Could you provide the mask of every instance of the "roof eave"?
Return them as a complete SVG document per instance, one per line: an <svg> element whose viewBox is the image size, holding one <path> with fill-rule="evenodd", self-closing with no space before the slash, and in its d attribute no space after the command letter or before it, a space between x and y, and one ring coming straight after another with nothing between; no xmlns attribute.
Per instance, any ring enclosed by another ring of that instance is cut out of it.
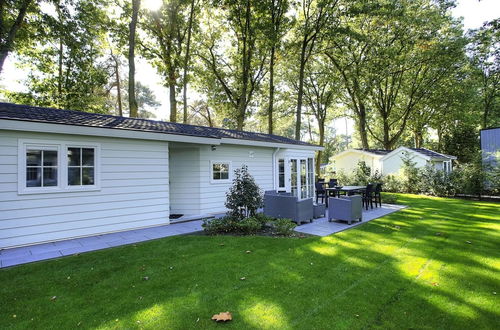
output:
<svg viewBox="0 0 500 330"><path fill-rule="evenodd" d="M285 143L269 142L253 140L238 139L228 138L221 138L221 144L245 145L252 146L268 147L275 148L279 148L298 149L303 150L320 151L324 150L324 147L312 145Z"/></svg>
<svg viewBox="0 0 500 330"><path fill-rule="evenodd" d="M19 131L27 131L45 133L65 134L91 136L112 137L118 138L152 140L171 142L179 142L203 144L218 145L221 143L221 139L212 137L201 137L158 132L151 132L129 129L106 128L100 127L72 125L29 121L6 119L0 119L0 129Z"/></svg>

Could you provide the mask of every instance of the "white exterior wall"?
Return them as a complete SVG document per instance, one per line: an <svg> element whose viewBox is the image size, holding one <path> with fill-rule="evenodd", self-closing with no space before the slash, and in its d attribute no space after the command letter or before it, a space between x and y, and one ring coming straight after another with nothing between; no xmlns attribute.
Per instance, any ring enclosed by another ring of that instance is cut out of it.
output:
<svg viewBox="0 0 500 330"><path fill-rule="evenodd" d="M200 214L206 214L219 213L227 211L224 205L226 198L226 193L233 182L219 183L211 183L210 178L210 161L226 161L231 162L230 175L230 179L235 169L243 165L247 165L250 173L255 179L262 191L273 189L273 169L272 156L275 149L273 148L244 146L240 145L218 145L214 151L210 146L200 146Z"/></svg>
<svg viewBox="0 0 500 330"><path fill-rule="evenodd" d="M382 170L380 160L381 156L371 155L361 152L351 151L346 153L339 156L334 156L333 158L335 162L335 169L337 172L342 171L345 173L351 173L357 169L358 162L363 161L370 167L372 173L378 170L380 174Z"/></svg>
<svg viewBox="0 0 500 330"><path fill-rule="evenodd" d="M403 167L403 163L402 158L405 150L399 150L399 151L382 160L383 164L383 169L382 174L385 175L392 174L396 174ZM426 166L427 160L423 156L416 152L411 152L411 156L413 156L412 161L416 163L417 168Z"/></svg>
<svg viewBox="0 0 500 330"><path fill-rule="evenodd" d="M165 224L169 224L169 189L168 142L152 141L113 138L89 137L84 136L0 130L0 248L50 241ZM19 138L78 142L82 144L89 143L100 143L100 189L95 191L66 192L18 195L18 142Z"/></svg>
<svg viewBox="0 0 500 330"><path fill-rule="evenodd" d="M170 214L179 214L196 215L201 214L200 207L200 189L201 185L200 168L200 147L195 145L191 146L175 146L175 149L171 143L170 154L170 161L169 165L170 171Z"/></svg>

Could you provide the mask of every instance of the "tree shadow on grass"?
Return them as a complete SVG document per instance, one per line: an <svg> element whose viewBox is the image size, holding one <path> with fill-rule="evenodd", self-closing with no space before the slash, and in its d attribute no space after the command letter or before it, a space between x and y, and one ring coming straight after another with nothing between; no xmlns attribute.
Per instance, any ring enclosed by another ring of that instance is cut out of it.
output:
<svg viewBox="0 0 500 330"><path fill-rule="evenodd" d="M494 249L498 236L491 226L498 224L489 218L473 223L463 217L469 209L453 200L452 209L448 200L436 200L437 205L427 205L428 200L411 199L412 208L367 223L354 229L324 238L291 239L264 237L215 237L189 236L175 237L2 270L0 274L1 314L0 327L25 328L168 328L177 329L218 327L209 317L223 311L233 311L234 321L223 326L230 328L439 328L493 327L499 318L492 291L498 290L498 249ZM470 244L465 242L470 235L477 235L477 225L490 226Z"/></svg>

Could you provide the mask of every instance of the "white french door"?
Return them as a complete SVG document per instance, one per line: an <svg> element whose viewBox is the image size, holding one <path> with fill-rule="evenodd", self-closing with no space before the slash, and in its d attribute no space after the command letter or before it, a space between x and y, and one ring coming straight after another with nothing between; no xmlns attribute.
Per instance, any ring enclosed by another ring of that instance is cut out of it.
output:
<svg viewBox="0 0 500 330"><path fill-rule="evenodd" d="M284 172L277 173L285 178L285 190L302 199L312 197L314 196L314 158L287 158L287 161L280 160L278 165L285 163Z"/></svg>

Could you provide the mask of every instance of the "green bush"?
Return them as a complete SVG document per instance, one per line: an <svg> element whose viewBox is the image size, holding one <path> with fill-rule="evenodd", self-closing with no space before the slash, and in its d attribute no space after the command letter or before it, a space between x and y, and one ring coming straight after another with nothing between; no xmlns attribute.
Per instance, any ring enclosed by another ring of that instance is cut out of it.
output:
<svg viewBox="0 0 500 330"><path fill-rule="evenodd" d="M263 226L262 222L258 219L254 217L249 217L237 222L237 226L238 232L242 233L243 234L254 234L261 230Z"/></svg>
<svg viewBox="0 0 500 330"><path fill-rule="evenodd" d="M212 219L207 219L203 220L202 226L205 232L210 235L215 235L215 234L236 232L239 230L238 221L234 217L228 216Z"/></svg>
<svg viewBox="0 0 500 330"><path fill-rule="evenodd" d="M258 208L262 206L263 202L263 197L260 189L252 176L248 171L247 165L243 165L242 167L235 170L234 175L233 183L230 189L226 194L226 201L225 205L229 210L229 214L233 217L241 220L246 217L255 215Z"/></svg>
<svg viewBox="0 0 500 330"><path fill-rule="evenodd" d="M274 218L266 216L264 213L257 213L252 217L255 219L260 222L262 226L266 226L265 225L274 221Z"/></svg>
<svg viewBox="0 0 500 330"><path fill-rule="evenodd" d="M204 220L202 226L207 234L211 235L232 233L237 234L254 234L263 229L264 225L270 219L266 217L265 223L264 221L264 217L261 216L257 217L251 217L242 219L238 219L229 215L224 217Z"/></svg>
<svg viewBox="0 0 500 330"><path fill-rule="evenodd" d="M454 176L441 170L436 169L433 165L428 165L420 170L419 191L425 194L430 195L444 197L449 196L453 196L455 193L455 184L453 180Z"/></svg>
<svg viewBox="0 0 500 330"><path fill-rule="evenodd" d="M292 234L294 229L297 225L289 219L283 218L279 219L274 220L273 225L274 232L279 235L288 236Z"/></svg>

